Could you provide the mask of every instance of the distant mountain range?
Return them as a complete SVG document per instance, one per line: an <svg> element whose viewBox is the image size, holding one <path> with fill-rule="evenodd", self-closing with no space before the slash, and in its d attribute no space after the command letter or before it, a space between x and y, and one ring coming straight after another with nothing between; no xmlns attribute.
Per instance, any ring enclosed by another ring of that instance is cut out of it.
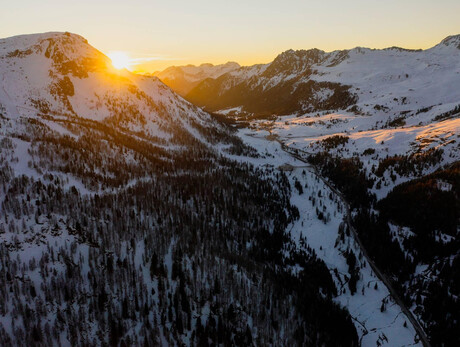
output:
<svg viewBox="0 0 460 347"><path fill-rule="evenodd" d="M228 62L227 64L215 65L207 63L202 64L199 66L190 65L184 66L172 66L162 71L158 71L152 74L156 76L179 94L183 96L187 95L188 93L202 81L208 78L217 78L227 73L231 72L240 68L240 64L233 62Z"/></svg>
<svg viewBox="0 0 460 347"><path fill-rule="evenodd" d="M299 114L318 111L344 110L356 105L353 109L372 113L379 111L394 114L406 111L411 107L416 108L435 107L439 104L453 104L459 101L459 89L449 87L458 84L460 77L460 35L448 37L436 46L426 50L411 50L395 47L384 49L355 48L350 50L335 51L329 53L316 49L283 52L272 62L268 64L236 68L219 76L203 75L200 81L194 76L193 83L197 85L184 95L186 99L210 111L215 111L236 108L241 112L263 115ZM176 67L163 81L174 89L178 88L168 81L177 78L173 71L182 71ZM161 72L158 77L162 79ZM188 80L186 76L181 78Z"/></svg>

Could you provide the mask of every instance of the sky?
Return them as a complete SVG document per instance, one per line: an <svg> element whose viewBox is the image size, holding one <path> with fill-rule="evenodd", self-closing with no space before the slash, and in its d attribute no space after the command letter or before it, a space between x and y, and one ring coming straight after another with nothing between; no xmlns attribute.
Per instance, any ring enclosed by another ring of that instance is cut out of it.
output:
<svg viewBox="0 0 460 347"><path fill-rule="evenodd" d="M301 49L318 48L328 51L351 48L358 46L377 48L396 46L407 48L430 48L449 35L460 34L460 0L452 0L265 0L56 0L3 0L0 6L0 38L23 34L52 31L68 31L82 35L96 48L107 54L117 51L123 52L130 58L130 70L150 73L174 65L210 63L218 64L233 60L243 65L271 62L279 53L288 49Z"/></svg>

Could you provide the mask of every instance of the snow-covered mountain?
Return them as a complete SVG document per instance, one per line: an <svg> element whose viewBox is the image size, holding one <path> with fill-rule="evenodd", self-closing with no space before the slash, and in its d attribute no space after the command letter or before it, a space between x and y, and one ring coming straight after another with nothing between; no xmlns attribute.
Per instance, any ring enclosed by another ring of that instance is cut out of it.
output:
<svg viewBox="0 0 460 347"><path fill-rule="evenodd" d="M365 153L365 166L369 171L387 157L404 156L415 156L442 150L438 163L432 166L432 170L460 159L457 138L460 132L460 34L446 38L432 48L424 50L410 50L397 47L382 49L357 48L327 53L316 49L283 52L271 64L242 67L218 78L205 80L187 95L188 99L204 108L238 120L259 119L251 125L269 130L293 148L311 153L316 153L326 150L331 154L349 157ZM414 176L396 178L393 182L376 184L373 191L381 199L397 184L403 182ZM329 138L346 137L346 141L337 146L328 144ZM374 177L375 181L381 181L382 177Z"/></svg>
<svg viewBox="0 0 460 347"><path fill-rule="evenodd" d="M441 104L445 107L454 106L459 99L458 85L460 78L460 51L458 47L459 35L446 38L439 44L427 50L408 50L396 47L381 50L358 47L350 50L336 51L328 53L317 49L295 51L291 50L282 53L272 63L250 67L242 67L218 78L204 80L187 95L187 99L212 111L242 107L242 111L258 114L279 115L295 113L299 114L316 111L329 110L344 110L353 105L364 113L380 110L382 114L391 114L394 118L401 112L414 111L432 106L434 111L442 112Z"/></svg>
<svg viewBox="0 0 460 347"><path fill-rule="evenodd" d="M460 214L460 35L447 37L439 44L427 50L407 50L394 47L382 50L362 48L327 53L316 50L284 52L273 63L240 69L214 80L205 80L186 97L236 122L242 129L242 138L251 143L257 138L276 142L282 146L270 151L262 147L277 158L279 150L287 151L296 159L313 165L313 173L329 182L351 206L350 220L371 258L386 275L434 345L458 345L459 314ZM303 180L305 167L286 160L287 166L278 162L279 167L292 173L287 176L295 182ZM327 262L329 247L322 258L334 272L337 262Z"/></svg>
<svg viewBox="0 0 460 347"><path fill-rule="evenodd" d="M229 72L231 72L240 68L240 64L233 62L228 62L224 64L216 65L205 63L198 66L191 65L181 66L172 66L162 71L153 72L153 75L158 77L163 82L174 90L180 95L184 96L200 82L208 78L214 79Z"/></svg>
<svg viewBox="0 0 460 347"><path fill-rule="evenodd" d="M208 108L230 118L244 119L237 133L169 89L157 78L114 69L108 59L77 34L49 33L0 39L0 345L236 345L288 345L405 346L426 343L419 329L423 329L433 342L447 344L458 340L458 254L459 168L459 36L453 36L427 51L357 49L328 53L317 50L284 52L271 64L240 67L234 65L189 67L170 76L182 75L187 84L201 82L192 92Z"/></svg>
<svg viewBox="0 0 460 347"><path fill-rule="evenodd" d="M287 233L287 227L299 219L298 208L291 203L291 188L286 176L274 168L254 166L251 162L262 154L246 145L227 127L174 93L158 79L113 69L108 59L79 36L68 33L48 33L0 39L0 345L11 346L158 345L167 346L222 344L239 346L258 345L358 345L358 335L350 314L336 299L338 290L326 265L305 242L300 249Z"/></svg>
<svg viewBox="0 0 460 347"><path fill-rule="evenodd" d="M411 50L395 47L381 50L357 47L353 49L327 53L316 49L283 52L271 64L242 67L218 78L205 80L188 94L187 98L206 109L241 120L250 119L261 119L251 125L271 130L293 148L316 153L326 149L331 153L349 157L367 152L365 164L369 171L387 157L402 155L414 156L436 150L443 150L438 167L460 159L457 137L460 132L460 34L446 38L432 48L425 50ZM337 146L325 146L323 141L335 136L344 136L350 139ZM373 191L382 199L394 185L388 182ZM408 177L397 179L396 183L402 183Z"/></svg>
<svg viewBox="0 0 460 347"><path fill-rule="evenodd" d="M180 98L155 77L140 76L124 70L115 70L108 58L88 44L84 38L74 34L48 33L15 37L0 40L0 75L2 86L0 90L0 101L5 109L4 116L13 119L37 113L55 117L71 118L76 116L83 119L94 121L102 121L128 131L141 133L158 141L176 140L185 133L199 141L204 140L200 132L209 127L218 127L217 123L212 121L209 115Z"/></svg>
<svg viewBox="0 0 460 347"><path fill-rule="evenodd" d="M458 167L460 152L458 141L460 134L460 35L449 37L428 50L410 50L394 47L382 50L363 48L327 53L316 49L283 52L270 64L242 67L216 78L206 78L185 97L196 104L236 121L241 129L240 137L270 158L260 165L274 165L289 172L288 176L292 185L323 192L327 188L304 178L310 174L327 179L351 206L350 219L372 259L393 284L392 295L397 291L399 299L420 323L421 328L435 344L449 344L456 340L457 319L447 320L441 317L442 312L455 315L458 280L454 278L458 274L460 230ZM290 235L295 239L302 235L311 240L319 239L315 249L332 273L340 272L341 256L336 257L337 250L347 255L354 251L349 242L357 242L345 237L345 249L337 241L333 247L327 246L327 237L317 223L319 216L326 219L324 231L337 229L329 219L340 215L340 209L331 208L324 201L314 216L309 213L315 207L309 205L316 193L310 193L308 202L294 199L301 211L302 224L315 225L310 232L294 225ZM404 345L415 335L407 330L405 340L394 341L396 335L402 336L394 319L401 311L391 313L382 307L383 318L375 311L369 312L354 294L345 293L344 297L365 346L375 341L392 345ZM363 293L375 279L368 279L361 250L355 248L360 259L358 288L371 309L379 305L370 303L376 297ZM294 157L281 159L281 150L290 152ZM299 161L299 157L314 164L314 170ZM390 316L393 323L384 328L380 325ZM338 195L328 192L329 200L336 201ZM337 285L353 281L339 277ZM267 140L278 142L283 146L265 144ZM342 237L333 232L333 241ZM382 340L382 336L389 336L390 342ZM353 301L360 309L353 310ZM445 211L446 217L441 217L441 210ZM397 212L405 208L407 213ZM327 209L329 217L323 217Z"/></svg>

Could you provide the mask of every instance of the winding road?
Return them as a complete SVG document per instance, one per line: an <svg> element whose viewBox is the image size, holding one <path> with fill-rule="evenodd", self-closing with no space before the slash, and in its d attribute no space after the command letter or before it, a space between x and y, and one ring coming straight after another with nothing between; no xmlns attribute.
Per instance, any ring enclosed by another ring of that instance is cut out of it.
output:
<svg viewBox="0 0 460 347"><path fill-rule="evenodd" d="M402 311L411 323L424 347L431 347L429 340L422 327L411 311L407 307L394 288L391 282L385 274L381 271L370 257L356 230L352 225L351 220L351 210L348 202L341 192L336 189L330 182L319 173L318 169L295 151L290 148L285 143L275 136L269 131L271 139L279 143L283 151L298 160L310 166L313 170L315 175L325 183L331 190L337 196L341 199L343 206L345 206L346 214L346 223L362 253L366 260L377 277L384 283L391 295L395 303L400 307ZM307 152L302 151L303 153L308 154Z"/></svg>

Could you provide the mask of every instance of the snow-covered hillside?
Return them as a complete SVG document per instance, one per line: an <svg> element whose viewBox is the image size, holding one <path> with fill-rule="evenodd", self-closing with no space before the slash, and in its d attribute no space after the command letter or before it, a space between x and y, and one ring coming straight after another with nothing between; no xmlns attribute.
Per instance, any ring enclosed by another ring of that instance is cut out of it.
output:
<svg viewBox="0 0 460 347"><path fill-rule="evenodd" d="M354 49L327 53L316 49L295 51L291 50L282 53L270 64L241 68L216 79L204 81L186 95L188 99L213 111L242 106L242 111L255 114L278 115L293 113L300 114L309 112L343 110L353 106L354 111L363 115L370 114L380 116L372 122L377 125L401 117L405 118L412 116L418 111L432 118L441 113L449 111L458 105L460 76L460 50L458 46L459 36L450 36L434 47L426 50L410 50L394 47L381 50L358 47Z"/></svg>
<svg viewBox="0 0 460 347"><path fill-rule="evenodd" d="M383 198L395 185L431 172L442 166L460 160L459 138L460 134L460 117L434 122L427 121L423 116L411 120L421 124L387 128L371 130L365 130L368 126L369 117L362 117L345 112L319 116L311 115L298 117L294 116L284 116L271 123L261 122L257 125L264 129L268 128L288 145L292 148L311 154L320 153L326 150L331 154L345 158L359 156L371 176L377 180L373 190L379 198ZM383 176L376 177L373 170L377 168L381 162L390 157L405 156L413 158L428 156L435 153L439 154L437 160L430 165L426 165L422 170L399 175L394 179L390 180L391 168L383 172L387 181L379 183ZM334 139L343 139L340 143L331 145Z"/></svg>
<svg viewBox="0 0 460 347"><path fill-rule="evenodd" d="M240 64L233 62L228 62L224 64L216 65L205 63L198 66L191 65L181 66L172 66L162 71L153 72L153 75L158 77L163 82L181 95L185 95L199 83L204 80L209 78L214 79L240 68Z"/></svg>
<svg viewBox="0 0 460 347"><path fill-rule="evenodd" d="M49 33L0 39L0 345L182 345L225 344L239 346L323 345L404 346L426 343L417 333L421 328L437 343L455 342L458 320L449 318L457 313L459 266L458 196L460 112L460 36L452 36L427 51L357 49L327 53L317 50L284 52L270 64L241 67L231 63L215 67L206 65L167 70L172 79L178 76L188 83L200 83L187 97L241 123L237 135L211 115L180 97L155 77L138 75L113 68L109 60L77 34ZM400 213L401 206L411 213Z"/></svg>
<svg viewBox="0 0 460 347"><path fill-rule="evenodd" d="M106 122L128 131L137 132L158 140L169 140L183 132L187 132L198 140L203 140L197 129L204 127L218 127L207 114L180 98L155 77L140 76L126 71L113 68L109 59L87 43L83 37L68 33L48 33L42 34L19 36L0 40L0 101L5 109L5 116L13 119L38 113L55 117L71 118L75 116L89 120Z"/></svg>
<svg viewBox="0 0 460 347"><path fill-rule="evenodd" d="M424 50L409 50L397 47L382 49L357 48L327 53L316 49L282 52L272 63L240 68L214 79L205 79L187 94L186 98L196 104L232 120L255 136L280 143L294 155L316 165L315 173L340 190L354 210L350 219L371 257L398 289L398 295L435 344L451 344L459 341L454 332L458 329L458 278L460 239L460 193L459 189L460 131L460 35L448 37L432 48ZM281 169L293 169L276 161L278 151L269 146L261 150ZM251 137L241 136L246 142L252 143ZM325 262L334 269L338 264ZM319 245L325 248L326 237ZM309 207L301 215L308 215Z"/></svg>
<svg viewBox="0 0 460 347"><path fill-rule="evenodd" d="M460 110L460 35L448 37L436 46L426 50L408 50L396 47L380 50L359 47L349 50L328 53L318 50L287 51L281 54L270 64L241 68L214 80L207 80L196 88L198 103L223 115L241 120L260 119L251 122L251 126L270 130L288 145L308 153L317 153L327 149L331 154L349 157L364 154L362 160L369 171L385 158L399 155L416 156L429 152L442 151L441 159L424 173L430 172L443 165L459 160ZM340 146L327 146L328 138L339 136L347 138ZM385 183L386 189L373 190L382 198L394 185ZM406 180L422 173L407 176Z"/></svg>
<svg viewBox="0 0 460 347"><path fill-rule="evenodd" d="M324 261L333 278L339 293L335 300L349 311L358 332L361 346L422 346L413 327L385 286L372 270L356 241L345 226L346 210L343 200L332 191L319 177L313 167L287 153L278 142L269 140L273 137L266 131L243 129L239 131L239 136L266 156L261 158L249 159L252 164L262 167L273 166L285 169L293 190L290 202L299 208L300 218L288 227L289 234L297 248L306 252L311 252Z"/></svg>
<svg viewBox="0 0 460 347"><path fill-rule="evenodd" d="M287 177L274 168L254 166L247 163L260 155L220 122L175 94L156 77L139 76L123 70L115 70L108 59L79 36L68 33L48 33L0 39L0 346L156 345L169 346L220 344L239 346L258 345L358 345L358 333L347 310L339 304L337 287L323 260L310 251L298 249L286 228L300 218L298 208L291 203L291 188Z"/></svg>
<svg viewBox="0 0 460 347"><path fill-rule="evenodd" d="M434 344L451 344L458 339L458 280L460 237L460 35L448 37L439 44L427 50L407 50L394 47L382 50L362 48L328 53L316 50L283 52L273 63L263 66L262 71L247 78L243 76L243 68L214 80L206 80L188 95L189 99L236 122L253 136L280 143L295 156L315 165L314 173L342 192L353 210L351 220L371 257L397 288L402 299ZM300 170L278 162L274 164L297 175ZM272 147L267 153L277 158L278 153ZM251 138L244 135L243 139L252 144ZM331 270L338 264L332 262Z"/></svg>

